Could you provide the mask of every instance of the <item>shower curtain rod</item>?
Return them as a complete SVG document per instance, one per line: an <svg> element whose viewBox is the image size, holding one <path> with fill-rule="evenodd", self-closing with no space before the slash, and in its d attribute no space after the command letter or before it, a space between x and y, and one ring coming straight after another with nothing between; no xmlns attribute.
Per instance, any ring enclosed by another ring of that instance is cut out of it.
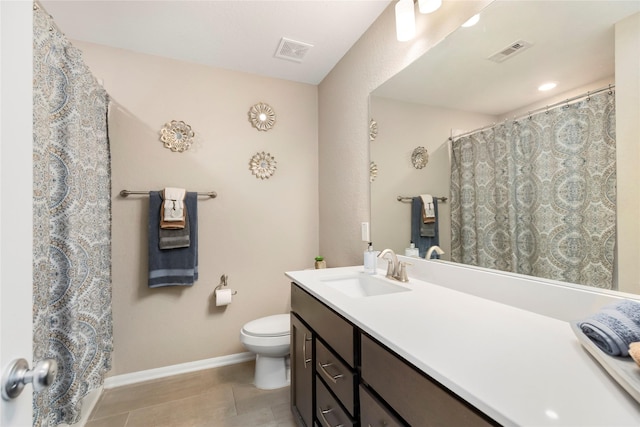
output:
<svg viewBox="0 0 640 427"><path fill-rule="evenodd" d="M609 90L609 94L612 94L616 84L611 84L606 87L601 88L594 91L588 91L585 93L557 102L553 104L530 111L526 114L513 118L512 121L515 122L524 118L531 118L532 115L543 111L547 111L562 106L568 106L570 102L585 98L589 99L590 96ZM497 123L492 124L467 132L454 136L447 138L451 141L480 132L495 127ZM508 118L503 121L508 122Z"/></svg>
<svg viewBox="0 0 640 427"><path fill-rule="evenodd" d="M130 195L149 195L149 191L124 190L121 190L119 194L122 198L127 197ZM212 198L216 198L218 194L214 191L210 191L212 192L198 192L197 195L200 196L207 196Z"/></svg>
<svg viewBox="0 0 640 427"><path fill-rule="evenodd" d="M412 201L413 197L409 196L397 196L397 201L408 203ZM435 199L443 203L447 201L449 199L446 197L432 197Z"/></svg>

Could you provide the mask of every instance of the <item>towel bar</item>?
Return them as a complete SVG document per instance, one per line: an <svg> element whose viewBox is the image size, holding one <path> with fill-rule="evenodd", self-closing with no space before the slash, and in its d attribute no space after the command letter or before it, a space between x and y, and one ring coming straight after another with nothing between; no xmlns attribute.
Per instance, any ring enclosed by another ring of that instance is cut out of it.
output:
<svg viewBox="0 0 640 427"><path fill-rule="evenodd" d="M397 199L398 201L407 203L412 201L413 197L407 196L397 196ZM441 202L445 202L449 199L446 197L434 197L432 198L436 199Z"/></svg>
<svg viewBox="0 0 640 427"><path fill-rule="evenodd" d="M120 194L120 196L124 198L129 196L130 195L148 195L150 191L143 191L125 190L121 190L119 194ZM212 192L197 192L198 196L207 196L211 198L216 198L218 194L214 191L210 191Z"/></svg>

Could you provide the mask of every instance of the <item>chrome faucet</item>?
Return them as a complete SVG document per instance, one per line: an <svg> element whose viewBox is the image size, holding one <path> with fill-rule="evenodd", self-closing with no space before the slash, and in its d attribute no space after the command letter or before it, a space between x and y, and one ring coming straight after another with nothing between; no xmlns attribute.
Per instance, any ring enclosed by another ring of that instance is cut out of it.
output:
<svg viewBox="0 0 640 427"><path fill-rule="evenodd" d="M445 253L439 246L435 245L433 246L431 246L427 251L425 255L425 259L431 259L432 253L435 251L437 255L442 255Z"/></svg>
<svg viewBox="0 0 640 427"><path fill-rule="evenodd" d="M386 276L388 278L396 280L403 282L408 282L408 278L406 270L406 265L411 265L406 262L399 262L397 257L393 250L389 249L385 249L377 256L384 259L387 254L391 254L391 258L387 259L388 265Z"/></svg>

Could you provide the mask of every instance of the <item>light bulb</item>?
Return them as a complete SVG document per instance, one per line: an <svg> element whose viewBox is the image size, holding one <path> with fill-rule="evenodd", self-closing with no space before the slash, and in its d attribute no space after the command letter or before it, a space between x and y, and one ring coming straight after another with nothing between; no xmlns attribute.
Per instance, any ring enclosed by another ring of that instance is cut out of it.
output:
<svg viewBox="0 0 640 427"><path fill-rule="evenodd" d="M442 0L418 0L419 8L420 13L426 14L431 13L435 11L440 8L442 4Z"/></svg>
<svg viewBox="0 0 640 427"><path fill-rule="evenodd" d="M413 0L399 0L395 6L397 41L407 41L411 39L415 36L416 29L415 24L415 14Z"/></svg>

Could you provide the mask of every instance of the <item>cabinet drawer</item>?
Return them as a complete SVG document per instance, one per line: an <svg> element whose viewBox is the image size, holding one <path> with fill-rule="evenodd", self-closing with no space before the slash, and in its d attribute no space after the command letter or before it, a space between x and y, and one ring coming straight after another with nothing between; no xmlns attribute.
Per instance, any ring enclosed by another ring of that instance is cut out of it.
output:
<svg viewBox="0 0 640 427"><path fill-rule="evenodd" d="M317 380L316 383L316 416L320 424L325 427L340 426L346 427L355 425L350 416L343 410L327 389L322 382Z"/></svg>
<svg viewBox="0 0 640 427"><path fill-rule="evenodd" d="M405 425L399 420L380 402L364 387L360 385L360 404L361 426L366 427L402 427Z"/></svg>
<svg viewBox="0 0 640 427"><path fill-rule="evenodd" d="M354 389L355 375L351 369L340 361L337 357L318 340L316 340L316 369L317 375L323 379L328 386L338 398L345 408L354 416Z"/></svg>
<svg viewBox="0 0 640 427"><path fill-rule="evenodd" d="M354 367L354 327L340 316L296 285L292 283L291 303L292 311L296 313L320 336L327 342L330 347L352 367Z"/></svg>
<svg viewBox="0 0 640 427"><path fill-rule="evenodd" d="M477 412L456 396L428 378L386 349L363 334L361 340L361 372L362 380L375 390L378 395L383 399L406 421L412 426L446 427L455 426L475 427L496 425Z"/></svg>

